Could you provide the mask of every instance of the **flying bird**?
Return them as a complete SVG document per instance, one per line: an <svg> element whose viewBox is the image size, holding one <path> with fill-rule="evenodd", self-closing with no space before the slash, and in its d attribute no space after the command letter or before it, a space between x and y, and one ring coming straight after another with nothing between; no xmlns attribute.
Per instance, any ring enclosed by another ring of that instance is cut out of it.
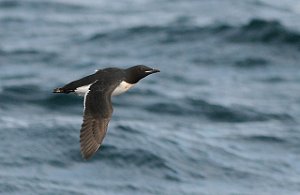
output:
<svg viewBox="0 0 300 195"><path fill-rule="evenodd" d="M106 134L108 125L112 115L113 109L111 101L111 96L118 95L127 91L142 79L147 76L154 73L161 72L157 69L153 69L144 65L137 65L126 69L116 68L107 68L98 70L93 74L69 83L62 87L54 89L52 93L65 93L67 94L73 92L84 97L84 102L83 121L80 132L80 148L83 159L89 159L99 148Z"/></svg>

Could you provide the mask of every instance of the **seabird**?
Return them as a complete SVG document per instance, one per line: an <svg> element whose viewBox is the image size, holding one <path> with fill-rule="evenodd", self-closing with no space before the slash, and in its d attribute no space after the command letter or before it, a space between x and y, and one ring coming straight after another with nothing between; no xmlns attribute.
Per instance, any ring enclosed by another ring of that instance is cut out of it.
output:
<svg viewBox="0 0 300 195"><path fill-rule="evenodd" d="M54 89L52 93L67 93L74 92L79 95L84 96L84 102L83 121L80 132L80 148L83 159L89 159L99 148L106 134L107 128L112 115L113 109L111 101L111 97L125 92L135 85L138 81L151 74L161 72L157 69L153 69L144 65L137 65L126 69L116 68L107 68L98 70L93 74L69 83L62 87Z"/></svg>

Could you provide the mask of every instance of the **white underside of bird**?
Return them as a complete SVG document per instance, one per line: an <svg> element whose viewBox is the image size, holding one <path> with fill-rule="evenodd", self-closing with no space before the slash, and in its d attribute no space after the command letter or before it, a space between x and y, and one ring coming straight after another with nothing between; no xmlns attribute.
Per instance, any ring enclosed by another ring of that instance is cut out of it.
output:
<svg viewBox="0 0 300 195"><path fill-rule="evenodd" d="M134 86L134 84L131 84L124 81L122 81L115 89L112 94L112 96L120 95L121 94L125 92ZM82 86L77 88L75 91L76 94L80 96L85 96L85 95L89 90L89 89L92 84L90 84L88 85Z"/></svg>

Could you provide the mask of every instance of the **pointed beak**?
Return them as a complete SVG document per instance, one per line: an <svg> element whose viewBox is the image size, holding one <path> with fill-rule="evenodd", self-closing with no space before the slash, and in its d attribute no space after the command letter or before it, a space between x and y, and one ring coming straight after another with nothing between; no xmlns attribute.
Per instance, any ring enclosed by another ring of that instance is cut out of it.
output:
<svg viewBox="0 0 300 195"><path fill-rule="evenodd" d="M156 73L161 71L158 69L154 69L153 68L152 73Z"/></svg>
<svg viewBox="0 0 300 195"><path fill-rule="evenodd" d="M151 74L156 73L161 71L157 69L156 69L152 69L145 72Z"/></svg>

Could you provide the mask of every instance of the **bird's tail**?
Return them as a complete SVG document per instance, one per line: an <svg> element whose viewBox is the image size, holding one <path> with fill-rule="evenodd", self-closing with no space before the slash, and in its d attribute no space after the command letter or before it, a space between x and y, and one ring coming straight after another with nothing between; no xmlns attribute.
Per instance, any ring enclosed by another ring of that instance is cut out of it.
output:
<svg viewBox="0 0 300 195"><path fill-rule="evenodd" d="M53 93L64 93L64 90L61 88L55 88L53 91Z"/></svg>
<svg viewBox="0 0 300 195"><path fill-rule="evenodd" d="M74 92L74 90L70 90L62 88L55 88L53 91L53 93L67 93Z"/></svg>

